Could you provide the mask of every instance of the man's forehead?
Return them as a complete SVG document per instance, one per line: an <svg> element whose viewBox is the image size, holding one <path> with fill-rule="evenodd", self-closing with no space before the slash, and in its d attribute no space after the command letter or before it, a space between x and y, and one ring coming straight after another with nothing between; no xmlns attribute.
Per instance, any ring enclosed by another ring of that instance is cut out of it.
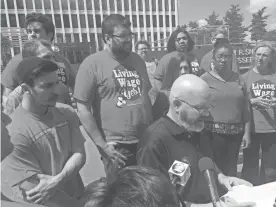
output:
<svg viewBox="0 0 276 207"><path fill-rule="evenodd" d="M112 33L116 34L114 33L123 33L130 32L130 28L126 27L122 25L117 25L115 26L113 31L115 31Z"/></svg>
<svg viewBox="0 0 276 207"><path fill-rule="evenodd" d="M42 27L42 23L41 23L37 21L33 21L35 22L31 22L27 25L27 29L36 28L41 28Z"/></svg>

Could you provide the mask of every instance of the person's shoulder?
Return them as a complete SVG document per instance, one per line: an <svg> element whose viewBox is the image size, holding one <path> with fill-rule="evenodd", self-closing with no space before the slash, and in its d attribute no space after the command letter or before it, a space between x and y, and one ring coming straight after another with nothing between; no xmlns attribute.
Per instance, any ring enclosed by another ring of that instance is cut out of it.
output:
<svg viewBox="0 0 276 207"><path fill-rule="evenodd" d="M140 147L148 146L152 145L156 145L158 143L163 142L163 141L167 136L168 134L166 133L165 126L163 121L163 117L162 117L156 121L146 129L146 130L143 134L140 140Z"/></svg>
<svg viewBox="0 0 276 207"><path fill-rule="evenodd" d="M24 114L24 109L20 106L18 106L10 116L11 120L10 124L7 127L8 130L11 135L15 136L16 134L20 134L26 136L29 128L29 124L32 124L31 119L30 121L29 116L26 116L25 112Z"/></svg>
<svg viewBox="0 0 276 207"><path fill-rule="evenodd" d="M20 54L15 55L10 61L9 61L7 65L3 71L3 75L4 75L11 72L11 71L15 71L16 70L18 65L23 59L22 55Z"/></svg>
<svg viewBox="0 0 276 207"><path fill-rule="evenodd" d="M211 77L210 73L208 72L206 72L199 77L202 78L204 80L210 79Z"/></svg>

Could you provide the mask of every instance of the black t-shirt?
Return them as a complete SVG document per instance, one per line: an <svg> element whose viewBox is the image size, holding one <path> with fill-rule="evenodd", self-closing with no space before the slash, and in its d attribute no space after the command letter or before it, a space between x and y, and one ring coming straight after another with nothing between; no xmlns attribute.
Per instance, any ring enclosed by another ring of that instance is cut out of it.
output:
<svg viewBox="0 0 276 207"><path fill-rule="evenodd" d="M190 162L191 172L191 176L187 184L186 183L186 188L182 196L185 201L196 203L206 203L211 201L207 185L207 183L198 168L198 161L204 156L199 151L199 133L189 133L183 128L179 126L174 122L167 116L163 116L148 128L144 134L140 139L137 156L137 160L139 165L150 167L155 169L161 171L164 175L169 176L168 171L170 167L175 160L181 161L182 157L187 157Z"/></svg>

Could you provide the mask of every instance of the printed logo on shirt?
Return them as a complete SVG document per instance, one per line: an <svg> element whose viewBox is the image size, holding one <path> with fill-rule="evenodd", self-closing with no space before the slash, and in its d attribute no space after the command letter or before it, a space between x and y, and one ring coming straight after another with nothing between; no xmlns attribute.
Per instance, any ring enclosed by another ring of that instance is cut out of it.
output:
<svg viewBox="0 0 276 207"><path fill-rule="evenodd" d="M67 79L65 67L65 64L61 62L57 62L58 68L59 66L57 73L60 81L65 85L67 85Z"/></svg>
<svg viewBox="0 0 276 207"><path fill-rule="evenodd" d="M119 66L113 70L113 75L114 81L118 89L119 94L117 103L116 105L121 108L130 103L137 100L141 97L142 93L142 80L140 76L137 71L131 69L127 69L121 65Z"/></svg>
<svg viewBox="0 0 276 207"><path fill-rule="evenodd" d="M262 97L266 99L271 99L272 97L276 97L276 87L274 83L269 80L260 80L253 83L252 82L251 88L251 92L252 98Z"/></svg>
<svg viewBox="0 0 276 207"><path fill-rule="evenodd" d="M192 72L194 74L198 74L199 70L199 63L197 62L191 62Z"/></svg>

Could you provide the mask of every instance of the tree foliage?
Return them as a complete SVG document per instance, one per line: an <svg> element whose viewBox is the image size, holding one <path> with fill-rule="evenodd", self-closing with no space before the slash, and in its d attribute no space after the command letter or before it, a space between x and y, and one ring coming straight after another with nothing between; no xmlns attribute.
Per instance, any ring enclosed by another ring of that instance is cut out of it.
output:
<svg viewBox="0 0 276 207"><path fill-rule="evenodd" d="M223 25L223 21L218 19L219 18L219 14L216 14L216 13L214 10L213 13L206 18L206 20L208 23L208 25Z"/></svg>
<svg viewBox="0 0 276 207"><path fill-rule="evenodd" d="M269 16L270 15L265 15L265 10L266 12L267 7L263 7L263 8L259 10L255 13L252 14L252 18L253 17L251 21L251 25L249 26L251 34L251 40L256 42L260 40L263 40L265 36L267 31L266 30L267 23L266 22Z"/></svg>
<svg viewBox="0 0 276 207"><path fill-rule="evenodd" d="M245 31L248 30L243 26L243 22L244 18L239 5L234 5L232 4L229 9L226 13L224 19L225 24L229 26L229 39L231 43L238 43L243 42L245 37L246 37Z"/></svg>

